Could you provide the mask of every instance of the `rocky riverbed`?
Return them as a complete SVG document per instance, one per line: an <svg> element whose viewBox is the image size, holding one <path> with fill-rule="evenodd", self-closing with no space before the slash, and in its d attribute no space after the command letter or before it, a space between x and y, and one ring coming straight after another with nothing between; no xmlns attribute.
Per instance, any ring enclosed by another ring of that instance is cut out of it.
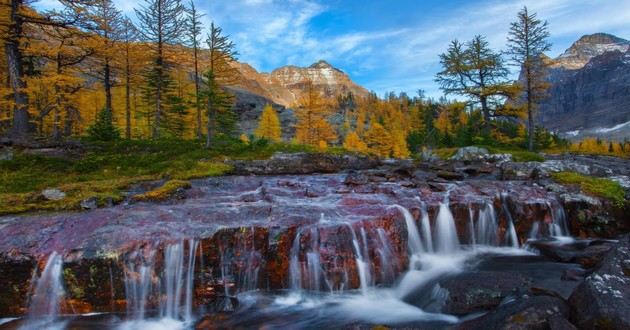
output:
<svg viewBox="0 0 630 330"><path fill-rule="evenodd" d="M132 328L142 328L147 320L175 320L177 327L248 327L265 324L271 328L296 327L361 327L378 325L429 328L457 327L487 329L510 325L514 328L626 328L629 324L628 236L629 220L623 209L606 200L584 194L575 187L557 185L548 174L565 169L627 181L628 161L587 158L558 158L539 163L515 163L504 157L471 151L456 159L430 162L384 161L352 156L310 155L280 155L265 161L233 162L234 176L196 180L170 200L158 203L130 201L116 206L78 213L7 216L0 219L0 318L31 316L3 324L9 328L31 323L34 302L45 296L57 304L42 313L55 315L105 313L95 316L55 318L70 328L113 327L125 322ZM58 274L45 278L59 264ZM47 290L37 291L44 281ZM314 321L316 315L326 318Z"/></svg>

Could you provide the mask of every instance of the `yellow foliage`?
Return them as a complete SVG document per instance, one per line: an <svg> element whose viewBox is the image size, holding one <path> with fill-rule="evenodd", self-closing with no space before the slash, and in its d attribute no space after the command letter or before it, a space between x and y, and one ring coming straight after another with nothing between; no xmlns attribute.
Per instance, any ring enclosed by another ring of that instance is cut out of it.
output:
<svg viewBox="0 0 630 330"><path fill-rule="evenodd" d="M249 144L250 142L250 141L247 135L245 134L241 134L239 138L241 142L242 141L245 144Z"/></svg>
<svg viewBox="0 0 630 330"><path fill-rule="evenodd" d="M570 151L578 153L597 154L601 154L612 155L622 157L630 157L630 142L623 143L611 141L601 140L594 138L586 138L581 141L572 143L569 148Z"/></svg>
<svg viewBox="0 0 630 330"><path fill-rule="evenodd" d="M368 148L366 143L361 140L361 139L356 132L352 131L346 135L346 136L344 140L343 147L348 150L350 151L357 152L367 152Z"/></svg>
<svg viewBox="0 0 630 330"><path fill-rule="evenodd" d="M320 141L333 142L338 139L332 126L328 123L326 119L333 111L331 107L322 97L314 87L311 81L306 81L305 86L306 92L304 96L300 101L298 108L295 113L297 121L295 126L296 130L296 138L299 143L309 145L318 146Z"/></svg>
<svg viewBox="0 0 630 330"><path fill-rule="evenodd" d="M409 158L410 154L404 133L398 130L392 133L392 153L394 158L400 158L402 159Z"/></svg>
<svg viewBox="0 0 630 330"><path fill-rule="evenodd" d="M255 136L268 139L272 141L279 142L281 139L281 126L280 121L277 114L271 105L267 104L264 108L259 122L259 125L255 132Z"/></svg>
<svg viewBox="0 0 630 330"><path fill-rule="evenodd" d="M328 146L327 142L322 140L320 140L318 146L318 147L320 151L324 151L327 150Z"/></svg>
<svg viewBox="0 0 630 330"><path fill-rule="evenodd" d="M390 134L382 125L377 122L372 122L368 130L365 135L365 140L367 144L369 152L374 154L380 157L390 157L392 150L392 138Z"/></svg>

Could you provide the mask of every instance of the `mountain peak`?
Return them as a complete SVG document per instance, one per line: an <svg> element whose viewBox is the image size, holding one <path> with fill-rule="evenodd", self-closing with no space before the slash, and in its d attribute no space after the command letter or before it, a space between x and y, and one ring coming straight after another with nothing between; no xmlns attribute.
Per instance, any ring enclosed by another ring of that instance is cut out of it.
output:
<svg viewBox="0 0 630 330"><path fill-rule="evenodd" d="M330 64L324 60L319 60L319 61L311 65L310 64L310 68L317 68L319 69L330 68L334 69L334 67Z"/></svg>
<svg viewBox="0 0 630 330"><path fill-rule="evenodd" d="M605 33L594 33L596 34L585 35L575 42L562 54L556 59L555 67L559 67L571 70L575 70L583 68L591 59L595 57L611 51L619 51L625 53L630 46L630 41Z"/></svg>
<svg viewBox="0 0 630 330"><path fill-rule="evenodd" d="M629 41L611 34L605 33L595 33L591 34L582 36L579 40L574 43L572 47L581 44L619 44L628 43Z"/></svg>

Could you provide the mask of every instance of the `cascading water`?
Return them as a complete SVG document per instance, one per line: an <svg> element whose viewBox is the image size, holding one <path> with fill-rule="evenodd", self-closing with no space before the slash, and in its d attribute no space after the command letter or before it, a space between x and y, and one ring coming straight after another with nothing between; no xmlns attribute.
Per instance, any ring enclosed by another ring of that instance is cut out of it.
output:
<svg viewBox="0 0 630 330"><path fill-rule="evenodd" d="M54 329L58 326L63 327L62 325L56 325L55 323L59 315L60 307L60 303L64 295L63 283L62 281L63 259L61 255L54 251L48 258L44 268L39 276L35 281L34 291L30 299L27 318L25 325L20 329L40 329L45 328Z"/></svg>
<svg viewBox="0 0 630 330"><path fill-rule="evenodd" d="M436 219L435 234L435 251L439 253L453 253L459 250L459 241L453 216L447 204L445 203L440 203L438 214Z"/></svg>
<svg viewBox="0 0 630 330"><path fill-rule="evenodd" d="M558 207L554 208L550 202L546 202L552 218L552 222L549 225L549 232L550 236L557 237L566 237L570 236L566 219L566 215L564 210L562 207Z"/></svg>
<svg viewBox="0 0 630 330"><path fill-rule="evenodd" d="M517 248L519 247L519 243L512 216L508 208L507 198L508 194L505 192L501 194L501 205L506 217L508 224L505 241L509 243L512 247Z"/></svg>
<svg viewBox="0 0 630 330"><path fill-rule="evenodd" d="M422 234L425 244L426 251L430 253L433 252L433 241L431 232L431 226L429 216L426 205L423 201L421 207L422 215L421 222Z"/></svg>
<svg viewBox="0 0 630 330"><path fill-rule="evenodd" d="M147 312L150 308L150 301L159 300L159 319L173 327L182 327L176 322L183 321L189 324L194 320L192 311L194 286L195 258L198 242L192 239L187 241L187 256L184 241L164 246L164 264L160 276L156 276L155 265L155 250L151 251L146 257L139 251L129 256L129 261L127 262L124 276L127 305L127 311L133 321L122 328L138 329L150 326L143 322L147 319Z"/></svg>
<svg viewBox="0 0 630 330"><path fill-rule="evenodd" d="M397 209L403 214L407 228L409 252L413 255L418 255L424 252L422 245L422 243L418 229L412 214L410 213L408 209L402 206L398 205L392 205L392 207Z"/></svg>
<svg viewBox="0 0 630 330"><path fill-rule="evenodd" d="M493 206L489 203L486 203L485 207L481 210L479 210L477 222L475 227L476 235L476 244L493 246L498 245L498 238L497 234L498 230L498 223L497 223Z"/></svg>

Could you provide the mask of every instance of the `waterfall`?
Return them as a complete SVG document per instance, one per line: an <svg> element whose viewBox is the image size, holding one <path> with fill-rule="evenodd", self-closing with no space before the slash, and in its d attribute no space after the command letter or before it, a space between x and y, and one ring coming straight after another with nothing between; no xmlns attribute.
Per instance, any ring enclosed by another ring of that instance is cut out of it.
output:
<svg viewBox="0 0 630 330"><path fill-rule="evenodd" d="M156 277L154 258L156 250L151 251L147 258L143 258L141 251L133 253L126 264L124 275L125 289L127 304L127 313L137 320L142 320L146 319L147 306L152 297L156 297L159 302L159 318L182 320L189 322L193 321L194 278L195 270L196 252L199 242L192 239L187 241L188 255L185 254L185 246L184 241L167 245L164 249L163 269L159 277Z"/></svg>
<svg viewBox="0 0 630 330"><path fill-rule="evenodd" d="M453 216L447 204L445 203L440 203L439 210L436 221L435 235L436 243L436 252L443 253L451 253L456 252L459 248L459 241Z"/></svg>
<svg viewBox="0 0 630 330"><path fill-rule="evenodd" d="M528 236L528 239L533 240L537 239L539 235L540 227L540 223L541 222L538 221L534 222Z"/></svg>
<svg viewBox="0 0 630 330"><path fill-rule="evenodd" d="M300 245L301 233L299 230L294 239L292 247L290 253L290 262L289 269L291 285L291 289L295 291L300 290L302 286L301 283L301 268L299 260Z"/></svg>
<svg viewBox="0 0 630 330"><path fill-rule="evenodd" d="M422 234L425 242L426 251L432 254L433 250L433 241L431 231L431 225L426 205L423 201L421 209L422 212L421 221Z"/></svg>
<svg viewBox="0 0 630 330"><path fill-rule="evenodd" d="M190 239L188 241L188 265L186 275L186 294L185 299L184 320L190 323L193 321L192 313L194 290L194 284L195 264L196 254L198 243L196 240Z"/></svg>
<svg viewBox="0 0 630 330"><path fill-rule="evenodd" d="M365 259L367 252L367 243L366 238L365 231L363 227L361 227L361 232L363 240L364 249L361 248L360 243L354 231L352 231L353 239L353 245L355 252L355 259L359 276L361 292L365 295L366 294L371 281L371 275L370 268L369 259Z"/></svg>
<svg viewBox="0 0 630 330"><path fill-rule="evenodd" d="M162 280L164 287L164 291L166 298L165 303L161 304L160 309L161 317L176 319L178 318L180 303L181 291L183 284L183 265L184 263L183 242L172 244L166 247L164 257L164 270Z"/></svg>
<svg viewBox="0 0 630 330"><path fill-rule="evenodd" d="M126 305L127 313L137 319L144 319L147 301L152 289L152 282L153 268L152 263L141 265L137 271L135 263L128 263L125 271L124 276L126 299Z"/></svg>
<svg viewBox="0 0 630 330"><path fill-rule="evenodd" d="M507 193L504 191L501 195L501 202L502 208L506 216L508 222L508 226L505 241L507 242L509 241L511 246L518 249L519 245L518 238L516 232L513 219L511 214L508 208L507 201Z"/></svg>
<svg viewBox="0 0 630 330"><path fill-rule="evenodd" d="M476 244L475 230L474 219L474 211L470 205L469 207L469 236L470 234L469 244L474 248Z"/></svg>
<svg viewBox="0 0 630 330"><path fill-rule="evenodd" d="M476 227L476 243L482 245L488 245L493 246L498 245L498 236L497 238L498 227L493 206L489 203L487 203L483 210L479 210L477 222Z"/></svg>
<svg viewBox="0 0 630 330"><path fill-rule="evenodd" d="M559 237L569 237L570 234L566 220L566 215L564 210L561 206L556 208L553 208L550 202L546 202L552 217L552 222L549 226L549 232L550 236Z"/></svg>
<svg viewBox="0 0 630 330"><path fill-rule="evenodd" d="M396 260L391 247L391 243L384 229L382 228L377 228L377 232L379 240L379 246L376 251L380 259L380 265L381 281L385 283L392 283L395 279L396 274L395 273L397 267Z"/></svg>
<svg viewBox="0 0 630 330"><path fill-rule="evenodd" d="M58 318L60 309L59 307L64 294L62 279L63 260L61 255L56 252L52 252L49 256L44 268L39 276L35 281L34 291L30 299L28 310L27 319L24 329L37 329L46 328Z"/></svg>
<svg viewBox="0 0 630 330"><path fill-rule="evenodd" d="M419 255L423 252L422 244L418 229L414 219L412 215L409 210L402 206L398 205L392 205L391 207L398 209L404 216L407 228L408 236L408 245L411 255Z"/></svg>

